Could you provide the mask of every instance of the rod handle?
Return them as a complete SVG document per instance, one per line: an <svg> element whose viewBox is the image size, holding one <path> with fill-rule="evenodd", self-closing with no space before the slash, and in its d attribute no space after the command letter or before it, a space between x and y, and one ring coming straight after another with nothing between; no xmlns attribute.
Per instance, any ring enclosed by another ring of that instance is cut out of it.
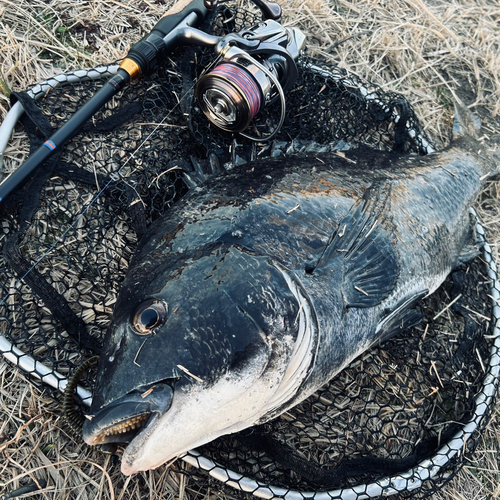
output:
<svg viewBox="0 0 500 500"><path fill-rule="evenodd" d="M208 11L204 4L204 0L179 0L157 23L151 32L140 41L133 45L120 67L129 73L132 80L138 79L142 75L146 74L156 67L157 63L164 55L167 50L167 46L164 39L172 35L175 37L175 30L179 27L185 27L184 23L188 21L190 26L197 27L202 23L206 16Z"/></svg>

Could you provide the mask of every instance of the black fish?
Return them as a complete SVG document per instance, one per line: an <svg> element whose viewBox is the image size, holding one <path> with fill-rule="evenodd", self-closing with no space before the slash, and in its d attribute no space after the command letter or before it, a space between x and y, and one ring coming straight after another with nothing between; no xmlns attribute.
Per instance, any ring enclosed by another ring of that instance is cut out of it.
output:
<svg viewBox="0 0 500 500"><path fill-rule="evenodd" d="M99 373L91 410L94 416L84 424L86 443L129 442L121 462L125 475L152 468L215 438L271 419L309 396L363 351L420 320L411 307L424 296L435 291L453 268L476 252L468 212L487 177L499 170L478 141L461 133L462 121L456 119L453 144L441 152L421 157L410 155L403 156L365 149L256 161L208 181L201 189L191 191L150 228L141 241L120 292L99 365Z"/></svg>

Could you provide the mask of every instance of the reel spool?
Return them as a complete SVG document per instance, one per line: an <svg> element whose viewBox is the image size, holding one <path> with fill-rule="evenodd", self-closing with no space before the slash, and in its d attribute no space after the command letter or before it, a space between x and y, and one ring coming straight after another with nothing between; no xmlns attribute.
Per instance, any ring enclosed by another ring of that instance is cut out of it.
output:
<svg viewBox="0 0 500 500"><path fill-rule="evenodd" d="M251 121L262 108L271 101L271 90L274 85L282 100L282 107L285 106L282 87L277 79L277 75L273 75L254 59L244 54L239 54L235 57L220 64L212 71L202 77L198 83L196 90L197 99L203 112L213 124L227 132L240 133L247 129Z"/></svg>

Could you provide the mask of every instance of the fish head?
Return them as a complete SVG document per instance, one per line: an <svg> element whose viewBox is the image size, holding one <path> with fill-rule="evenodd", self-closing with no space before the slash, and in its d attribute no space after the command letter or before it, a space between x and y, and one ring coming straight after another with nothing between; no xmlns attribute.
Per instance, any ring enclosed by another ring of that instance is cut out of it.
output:
<svg viewBox="0 0 500 500"><path fill-rule="evenodd" d="M219 436L246 428L277 411L297 390L311 364L314 339L310 309L305 293L295 279L276 262L235 245L212 244L162 260L153 258L134 264L122 286L100 360L90 415L84 426L84 439L89 444L128 442L122 461L122 472L127 475L156 467Z"/></svg>

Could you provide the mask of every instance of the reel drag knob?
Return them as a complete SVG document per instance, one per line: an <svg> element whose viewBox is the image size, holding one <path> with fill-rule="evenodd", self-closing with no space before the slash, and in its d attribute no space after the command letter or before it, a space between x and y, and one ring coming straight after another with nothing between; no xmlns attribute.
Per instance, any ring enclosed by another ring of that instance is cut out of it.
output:
<svg viewBox="0 0 500 500"><path fill-rule="evenodd" d="M254 117L262 107L271 89L271 82L263 71L246 59L240 65L240 59L236 62L231 61L223 62L212 71L201 78L196 87L196 96L202 111L213 124L226 131L236 133L246 130Z"/></svg>

